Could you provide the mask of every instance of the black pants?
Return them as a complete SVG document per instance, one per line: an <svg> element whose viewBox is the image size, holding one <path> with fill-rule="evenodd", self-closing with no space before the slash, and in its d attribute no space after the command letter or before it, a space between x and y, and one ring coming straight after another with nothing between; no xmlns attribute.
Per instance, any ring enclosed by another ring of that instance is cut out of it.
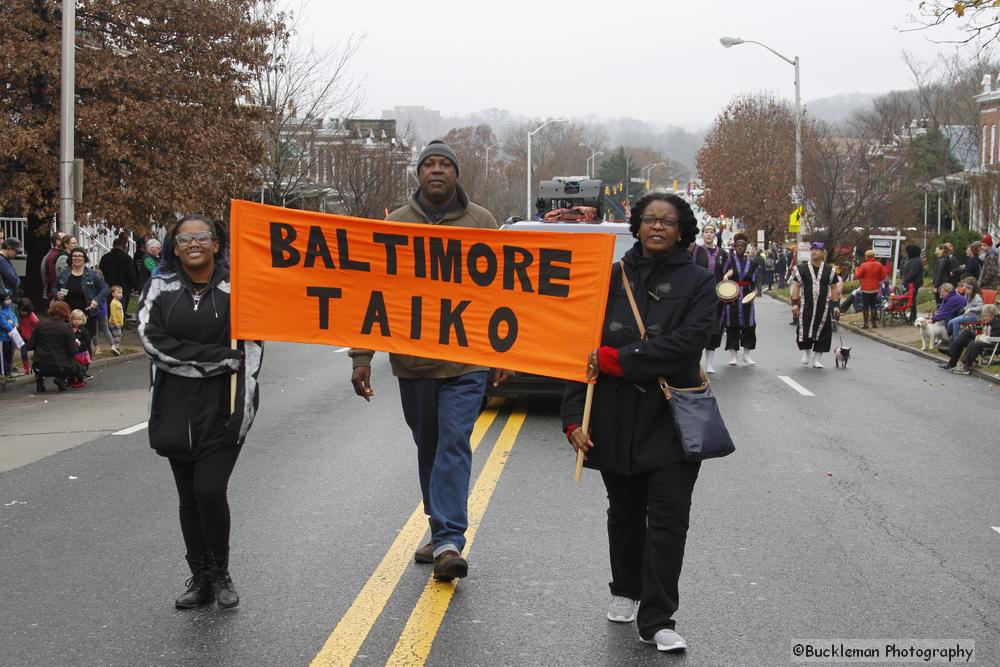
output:
<svg viewBox="0 0 1000 667"><path fill-rule="evenodd" d="M227 484L240 452L241 446L222 447L199 460L188 462L169 459L179 496L179 519L188 557L193 560L198 559L208 552L224 557L228 554L230 529L230 512L227 497Z"/></svg>
<svg viewBox="0 0 1000 667"><path fill-rule="evenodd" d="M992 350L994 343L980 343L975 340L976 334L971 329L961 329L957 337L952 340L949 346L949 364L954 367L960 358L967 367L971 367L974 362L982 353L984 349Z"/></svg>
<svg viewBox="0 0 1000 667"><path fill-rule="evenodd" d="M62 367L56 366L42 362L35 362L32 367L35 374L44 378L49 377L62 379L66 379L80 375L80 369L78 363L71 367Z"/></svg>
<svg viewBox="0 0 1000 667"><path fill-rule="evenodd" d="M754 350L756 346L756 337L755 326L747 326L741 327L726 327L726 350L739 350L741 346L750 350Z"/></svg>
<svg viewBox="0 0 1000 667"><path fill-rule="evenodd" d="M610 588L612 594L641 601L637 619L639 633L646 638L652 638L659 629L676 627L673 617L679 605L678 584L683 562L693 490L701 464L681 461L652 472L635 475L602 474L608 494L608 529L612 577Z"/></svg>

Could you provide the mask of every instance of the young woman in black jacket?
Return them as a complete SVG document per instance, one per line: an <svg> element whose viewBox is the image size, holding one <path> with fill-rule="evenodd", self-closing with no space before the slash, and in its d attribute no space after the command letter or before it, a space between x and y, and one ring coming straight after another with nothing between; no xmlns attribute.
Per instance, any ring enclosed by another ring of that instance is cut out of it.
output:
<svg viewBox="0 0 1000 667"><path fill-rule="evenodd" d="M180 500L180 523L192 574L185 593L175 601L176 608L194 608L215 599L220 608L233 608L240 602L229 573L230 512L226 492L231 473L256 412L258 401L257 380L263 351L259 342L241 341L237 349L230 349L229 269L220 259L224 256L225 234L221 226L202 216L186 216L171 230L169 238L176 254L147 282L138 310L138 332L151 363L151 397L148 430L151 447L170 462ZM237 374L236 397L231 410L231 375Z"/></svg>
<svg viewBox="0 0 1000 667"><path fill-rule="evenodd" d="M907 260L902 264L901 281L904 289L909 291L912 286L913 297L908 321L912 324L916 320L917 312L918 291L923 284L924 271L921 256L921 247L914 244L906 245L906 250Z"/></svg>
<svg viewBox="0 0 1000 667"><path fill-rule="evenodd" d="M589 435L581 430L586 384L567 383L562 406L563 426L574 448L587 454L586 466L600 471L609 497L608 528L612 570L611 595L606 618L619 622L637 621L640 639L665 651L685 650L686 642L675 630L674 614L678 607L678 587L688 527L691 498L701 464L687 462L676 434L669 406L656 380L661 375L674 387L693 387L702 383L699 360L715 324L717 300L714 274L692 262L687 248L695 239L698 225L689 205L679 196L654 193L641 198L632 210L629 224L638 241L621 262L647 329L642 340L622 282L622 266L613 266L601 344L590 365L599 367Z"/></svg>

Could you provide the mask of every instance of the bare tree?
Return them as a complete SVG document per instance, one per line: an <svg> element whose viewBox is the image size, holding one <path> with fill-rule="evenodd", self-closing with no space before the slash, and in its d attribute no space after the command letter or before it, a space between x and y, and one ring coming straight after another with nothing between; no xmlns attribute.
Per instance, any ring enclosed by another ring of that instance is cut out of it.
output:
<svg viewBox="0 0 1000 667"><path fill-rule="evenodd" d="M344 213L351 216L377 219L383 218L389 210L406 199L408 186L407 181L408 152L399 142L387 142L346 141L330 145L332 167L329 182L337 191Z"/></svg>
<svg viewBox="0 0 1000 667"><path fill-rule="evenodd" d="M827 126L813 124L805 150L804 158L806 190L812 203L814 238L825 240L830 248L853 247L879 226L896 226L912 217L912 212L908 210L910 190L905 189L908 163L894 155L879 151L877 137L846 138L833 135Z"/></svg>
<svg viewBox="0 0 1000 667"><path fill-rule="evenodd" d="M252 83L251 97L255 104L267 110L267 118L262 130L267 148L265 159L261 165L262 198L265 202L282 204L300 194L310 174L315 172L320 153L312 149L317 130L321 129L323 119L350 117L361 107L362 99L360 84L348 76L348 65L360 46L362 38L349 36L321 51L295 40L296 28L304 17L287 15L278 11L273 0L258 4L258 11L265 16L280 16L287 25L286 30L275 34L269 46L273 66L260 70Z"/></svg>
<svg viewBox="0 0 1000 667"><path fill-rule="evenodd" d="M945 24L957 24L960 30L965 33L965 37L955 40L943 40L947 43L972 44L977 46L980 53L989 47L1000 38L1000 5L994 0L920 0L917 13L908 17L910 27L904 31L932 29Z"/></svg>

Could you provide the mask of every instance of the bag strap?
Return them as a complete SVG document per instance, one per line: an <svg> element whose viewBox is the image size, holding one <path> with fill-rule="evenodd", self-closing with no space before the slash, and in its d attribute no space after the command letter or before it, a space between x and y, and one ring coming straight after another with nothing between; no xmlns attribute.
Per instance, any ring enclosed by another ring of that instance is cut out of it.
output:
<svg viewBox="0 0 1000 667"><path fill-rule="evenodd" d="M625 273L625 269L623 261L619 261L619 264L621 271L622 282L641 336L645 340L645 329L643 321L635 300L631 287Z"/></svg>
<svg viewBox="0 0 1000 667"><path fill-rule="evenodd" d="M635 300L633 292L625 274L624 262L619 261L619 265L621 270L622 282L635 319L637 323L641 337L645 340L645 329L643 321ZM665 378L661 376L656 379L667 401L672 400L671 391L692 392L698 392L703 391L709 386L709 382L703 368L699 367L702 380L702 384L698 386L689 388L681 388L671 387Z"/></svg>

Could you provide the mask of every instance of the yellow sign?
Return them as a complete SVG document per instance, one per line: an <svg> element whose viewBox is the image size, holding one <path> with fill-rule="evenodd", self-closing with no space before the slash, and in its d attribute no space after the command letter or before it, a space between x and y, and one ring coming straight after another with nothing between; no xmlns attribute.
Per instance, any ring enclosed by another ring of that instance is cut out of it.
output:
<svg viewBox="0 0 1000 667"><path fill-rule="evenodd" d="M804 212L802 206L798 206L790 215L789 218L788 233L799 233L801 230L801 220Z"/></svg>

